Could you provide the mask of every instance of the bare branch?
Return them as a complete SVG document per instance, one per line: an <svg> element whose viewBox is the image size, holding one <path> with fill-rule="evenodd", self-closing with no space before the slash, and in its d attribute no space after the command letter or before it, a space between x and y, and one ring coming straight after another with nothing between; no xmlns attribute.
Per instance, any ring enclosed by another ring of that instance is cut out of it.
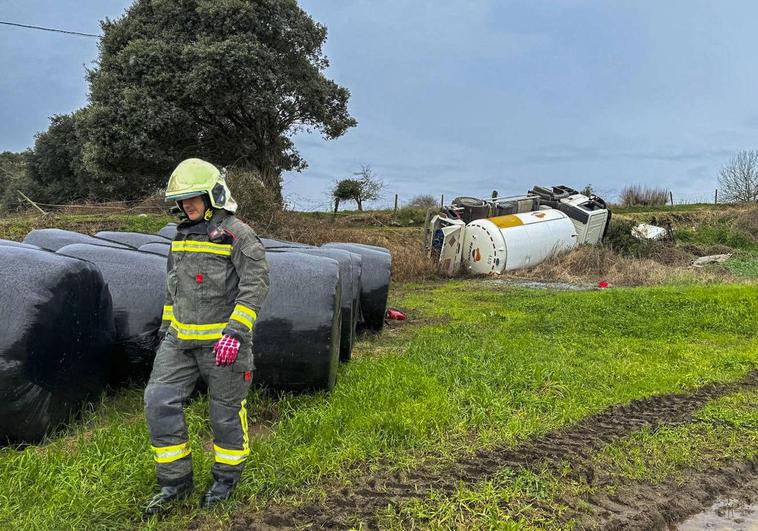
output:
<svg viewBox="0 0 758 531"><path fill-rule="evenodd" d="M748 151L739 151L720 171L718 181L724 198L729 201L740 202L758 201L758 151L754 150Z"/></svg>

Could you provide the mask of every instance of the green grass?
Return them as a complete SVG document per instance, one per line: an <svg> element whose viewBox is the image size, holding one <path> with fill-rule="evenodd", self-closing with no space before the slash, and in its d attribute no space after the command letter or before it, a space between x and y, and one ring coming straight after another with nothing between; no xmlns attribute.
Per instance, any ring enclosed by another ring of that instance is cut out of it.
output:
<svg viewBox="0 0 758 531"><path fill-rule="evenodd" d="M731 220L727 218L707 223L702 223L695 228L683 226L679 227L675 230L675 235L679 242L706 245L725 245L734 249L745 251L758 253L758 240L745 232L735 229L732 225Z"/></svg>
<svg viewBox="0 0 758 531"><path fill-rule="evenodd" d="M758 390L748 390L715 400L694 414L693 422L680 426L663 426L656 429L645 428L598 451L592 458L592 468L604 476L606 485L603 489L611 493L619 485L635 482L658 484L665 480L684 481L693 470L700 471L715 467L722 461L754 461L758 455ZM581 507L583 497L601 489L571 478L569 465L559 474L542 471L502 469L492 478L470 486L460 485L451 497L435 491L425 499L412 501L398 510L388 510L382 519L382 527L389 529L427 528L514 529L574 528L576 523L564 517L569 499L574 509Z"/></svg>
<svg viewBox="0 0 758 531"><path fill-rule="evenodd" d="M748 461L758 459L758 390L748 390L724 397L709 404L694 415L694 422L678 427L664 426L656 430L646 429L604 449L595 459L596 466L617 478L658 483L670 478L684 481L687 470L704 470L720 460Z"/></svg>
<svg viewBox="0 0 758 531"><path fill-rule="evenodd" d="M253 439L250 466L235 503L204 517L212 529L242 506L256 506L277 498L297 499L323 488L323 480L339 484L359 472L381 467L409 467L427 454L450 456L496 444L512 444L576 421L618 402L690 388L708 382L738 379L758 364L758 286L680 286L652 289L620 289L575 293L509 289L484 281L451 281L442 283L409 284L393 289L391 305L408 310L412 324L359 342L354 360L340 369L337 386L331 394L273 397L251 392L251 413L260 414L269 430ZM140 526L139 505L155 488L139 390L126 390L106 399L61 437L26 450L0 449L0 521L14 529L132 529ZM207 401L201 398L188 407L188 418L199 486L204 488L210 465ZM164 520L147 522L146 528L184 528L198 513L192 500Z"/></svg>
<svg viewBox="0 0 758 531"><path fill-rule="evenodd" d="M524 470L517 472L505 467L491 478L471 486L459 485L451 496L438 492L432 492L427 498L411 500L400 509L388 508L380 517L380 527L384 529L494 529L507 531L557 528L561 526L560 518L566 509L557 499L558 493L573 491L561 479L545 471L535 472Z"/></svg>
<svg viewBox="0 0 758 531"><path fill-rule="evenodd" d="M724 263L724 267L733 274L738 277L751 278L753 279L758 278L758 252L754 253L744 253L734 256Z"/></svg>
<svg viewBox="0 0 758 531"><path fill-rule="evenodd" d="M655 206L626 206L610 205L610 208L614 214L630 214L649 213L662 214L674 212L679 213L718 210L727 210L740 206L732 204L721 204L715 205L712 203L694 203L692 204L676 204L672 207L670 204Z"/></svg>
<svg viewBox="0 0 758 531"><path fill-rule="evenodd" d="M167 223L177 220L169 215L153 214L138 215L130 214L50 214L46 216L23 216L13 215L0 218L0 239L6 239L20 241L33 229L44 228L58 228L90 234L104 230L131 231L149 233L155 233Z"/></svg>

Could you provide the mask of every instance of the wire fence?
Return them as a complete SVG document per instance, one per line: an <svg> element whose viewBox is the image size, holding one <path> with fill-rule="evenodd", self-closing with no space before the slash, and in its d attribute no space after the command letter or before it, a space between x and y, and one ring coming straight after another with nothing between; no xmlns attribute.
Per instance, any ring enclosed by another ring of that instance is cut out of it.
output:
<svg viewBox="0 0 758 531"><path fill-rule="evenodd" d="M386 193L377 200L363 202L363 210L397 210L407 207L421 196L431 196L435 201L435 205L440 206L449 204L461 194L441 193L434 194L430 193L417 194ZM730 203L717 188L711 192L679 193L664 188L666 205L719 204L725 204ZM293 210L331 212L334 208L334 204L330 197L325 200L311 200L291 193ZM606 201L609 205L624 206L622 200L623 192L616 189L597 189L592 192ZM343 200L340 204L340 211L357 210L357 203ZM490 199L483 195L480 199Z"/></svg>
<svg viewBox="0 0 758 531"><path fill-rule="evenodd" d="M61 204L41 202L28 197L19 192L19 199L15 211L35 210L43 214L58 213L96 214L100 213L119 214L155 214L168 213L171 206L156 196L130 201L108 201L100 202L86 201ZM393 194L384 194L379 200L363 202L363 211L397 211L407 207L421 195L434 197L436 206L450 204L456 196L452 194ZM334 212L334 204L330 193L324 193L321 198L312 198L290 192L284 196L284 209L293 212ZM667 191L668 196L666 204L671 206L699 204L730 204L715 188L712 193L684 194L680 196L671 191ZM597 195L603 198L612 206L620 206L619 201L620 196L619 192L607 193L596 191ZM357 212L357 204L353 202L341 202L340 207L341 212Z"/></svg>

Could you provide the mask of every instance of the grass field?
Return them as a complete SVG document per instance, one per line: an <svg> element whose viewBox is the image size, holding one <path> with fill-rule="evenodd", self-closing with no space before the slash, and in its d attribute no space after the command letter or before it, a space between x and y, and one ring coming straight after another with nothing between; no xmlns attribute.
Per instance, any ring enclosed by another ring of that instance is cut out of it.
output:
<svg viewBox="0 0 758 531"><path fill-rule="evenodd" d="M516 445L557 428L573 424L612 405L657 394L690 390L707 383L740 379L758 366L758 285L689 285L580 292L558 292L512 288L488 280L406 283L392 288L390 305L409 311L410 322L358 342L354 360L340 369L337 386L331 394L271 397L258 391L251 393L253 456L235 502L205 515L195 508L196 500L181 506L166 519L141 522L138 507L153 490L153 473L139 389L123 390L105 398L64 433L45 444L21 450L0 449L0 523L10 529L180 529L189 526L215 530L239 511L251 511L273 501L295 504L348 484L358 475L413 468L431 457L443 463L484 448ZM417 519L420 525L445 525L468 514L472 526L486 527L494 518L520 526L560 525L560 506L555 493L584 488L551 473L504 470L481 485L462 486L459 495L411 503L399 513L384 515L387 526ZM710 455L745 454L755 413L746 406L755 395L731 397L704 410L702 419L726 418L725 423L700 423L682 431L641 433L598 453L596 466L610 475L669 476L688 462L686 456L708 451ZM210 432L205 416L207 401L199 397L187 409L199 488L204 488L210 465ZM692 450L690 441L697 430L704 430L703 445ZM625 462L613 458L614 452L629 456ZM657 448L656 452L633 451L629 448ZM654 455L650 460L634 459L642 455Z"/></svg>
<svg viewBox="0 0 758 531"><path fill-rule="evenodd" d="M602 475L601 486L591 486L583 479L578 479L569 465L556 474L547 470L516 472L507 468L491 479L485 480L471 488L460 487L451 495L435 492L421 500L414 500L400 511L389 511L382 517L382 527L389 529L407 529L413 527L444 528L519 529L571 527L576 523L564 516L571 509L565 502L571 500L574 512L582 511L582 500L600 494L617 500L620 496L618 485L639 482L652 488L664 484L675 486L685 482L689 475L735 461L754 462L758 457L758 393L753 390L718 399L695 413L693 422L682 426L663 427L655 430L645 428L601 449L591 459L591 469ZM632 496L642 497L644 493L637 491Z"/></svg>

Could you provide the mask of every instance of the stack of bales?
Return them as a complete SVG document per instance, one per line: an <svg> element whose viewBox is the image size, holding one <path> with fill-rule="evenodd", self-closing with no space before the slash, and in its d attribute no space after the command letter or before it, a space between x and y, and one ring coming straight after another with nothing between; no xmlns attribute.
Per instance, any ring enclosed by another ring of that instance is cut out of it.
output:
<svg viewBox="0 0 758 531"><path fill-rule="evenodd" d="M166 258L177 227L172 224L163 228L158 235L123 232L99 232L96 237L55 229L32 230L23 243L0 241L0 255L6 265L1 273L0 310L7 331L0 340L0 440L35 442L77 412L84 401L95 398L108 382L144 381L152 366L165 295ZM255 382L270 389L288 391L325 390L333 388L339 361L349 360L358 322L373 331L381 329L385 313L391 260L388 250L355 244L328 244L321 247L264 239L270 271L270 289L254 328Z"/></svg>
<svg viewBox="0 0 758 531"><path fill-rule="evenodd" d="M143 382L149 375L157 343L157 333L160 326L165 294L166 265L163 257L137 250L133 245L148 240L154 240L159 237L134 233L98 233L97 238L68 231L53 229L34 230L23 240L59 254L87 261L98 267L106 283L112 299L115 334L111 356L111 383L118 384L128 381ZM101 235L112 237L106 240Z"/></svg>

